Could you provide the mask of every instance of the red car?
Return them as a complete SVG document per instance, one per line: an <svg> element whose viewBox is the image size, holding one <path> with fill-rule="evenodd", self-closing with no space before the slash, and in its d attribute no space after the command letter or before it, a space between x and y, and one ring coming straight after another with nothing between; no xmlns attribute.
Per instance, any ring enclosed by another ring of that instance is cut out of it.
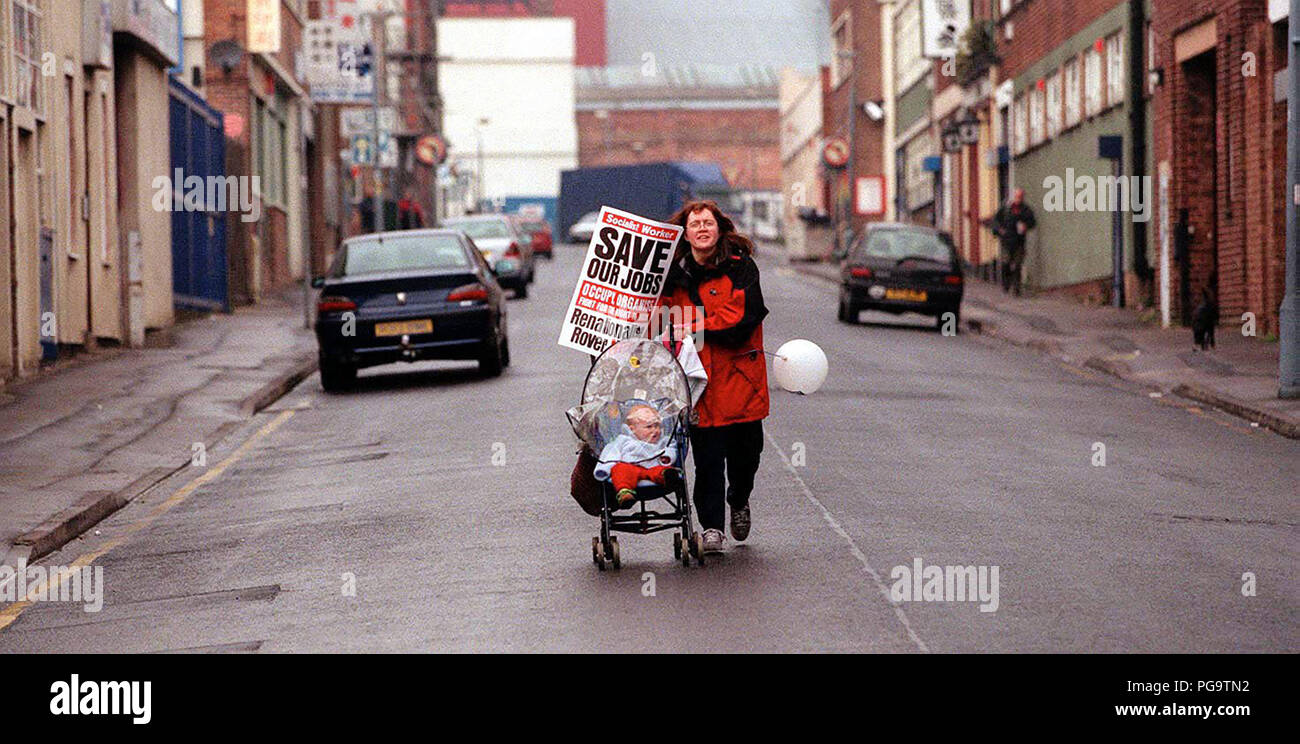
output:
<svg viewBox="0 0 1300 744"><path fill-rule="evenodd" d="M553 258L553 243L552 232L548 222L542 219L523 217L516 217L517 223L520 229L532 237L532 247L535 254L551 259Z"/></svg>

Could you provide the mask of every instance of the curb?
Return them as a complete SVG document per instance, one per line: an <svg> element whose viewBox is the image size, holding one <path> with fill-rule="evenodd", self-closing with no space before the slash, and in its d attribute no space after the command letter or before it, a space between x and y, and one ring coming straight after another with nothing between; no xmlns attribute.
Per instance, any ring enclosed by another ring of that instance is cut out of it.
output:
<svg viewBox="0 0 1300 744"><path fill-rule="evenodd" d="M240 412L245 416L252 416L273 403L306 378L315 372L319 366L316 354L312 352L298 359L290 370L278 376L241 401L239 405Z"/></svg>
<svg viewBox="0 0 1300 744"><path fill-rule="evenodd" d="M1258 424L1290 439L1300 439L1300 424L1289 420L1235 398L1195 384L1181 383L1173 388L1172 392L1177 395L1203 403Z"/></svg>
<svg viewBox="0 0 1300 744"><path fill-rule="evenodd" d="M55 514L33 529L19 536L14 540L13 547L5 558L5 563L15 565L18 560L34 561L59 549L158 483L187 466L188 462L174 468L162 467L155 468L118 491L91 491L73 505Z"/></svg>
<svg viewBox="0 0 1300 744"><path fill-rule="evenodd" d="M16 566L21 562L33 562L61 548L103 520L158 484L190 465L189 459L175 467L160 467L152 469L126 486L116 491L90 491L73 505L58 512L34 528L14 539L12 545L0 560L0 565ZM239 407L242 414L248 417L273 403L304 379L316 371L317 359L313 353L296 361L290 370L278 376L241 401ZM225 438L240 422L226 422L212 434L213 444Z"/></svg>

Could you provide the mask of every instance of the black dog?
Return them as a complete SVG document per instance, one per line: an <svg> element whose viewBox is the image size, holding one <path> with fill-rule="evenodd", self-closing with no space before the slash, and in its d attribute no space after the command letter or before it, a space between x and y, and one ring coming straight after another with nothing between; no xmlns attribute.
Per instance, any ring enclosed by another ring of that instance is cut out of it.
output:
<svg viewBox="0 0 1300 744"><path fill-rule="evenodd" d="M1194 337L1194 348L1198 346L1202 351L1215 347L1215 329L1219 322L1220 315L1219 308L1210 291L1207 287L1202 292L1202 300L1193 311L1192 320L1192 326Z"/></svg>

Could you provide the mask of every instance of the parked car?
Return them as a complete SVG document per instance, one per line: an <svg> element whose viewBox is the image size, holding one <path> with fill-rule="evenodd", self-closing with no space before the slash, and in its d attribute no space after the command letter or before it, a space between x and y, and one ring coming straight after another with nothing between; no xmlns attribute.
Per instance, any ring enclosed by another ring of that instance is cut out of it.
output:
<svg viewBox="0 0 1300 744"><path fill-rule="evenodd" d="M451 230L422 229L357 236L344 242L327 275L313 278L312 285L320 290L315 327L318 344L322 387L331 393L351 387L359 369L390 363L433 359L476 360L486 376L496 376L510 363L505 295L483 255L463 233Z"/></svg>
<svg viewBox="0 0 1300 744"><path fill-rule="evenodd" d="M549 260L553 258L553 237L549 223L544 219L518 216L516 220L521 230L532 238L533 254L543 256Z"/></svg>
<svg viewBox="0 0 1300 744"><path fill-rule="evenodd" d="M533 281L535 260L531 238L518 227L514 219L502 213L446 218L442 227L463 232L476 245L496 274L501 286L514 290L517 298L527 298L528 285Z"/></svg>
<svg viewBox="0 0 1300 744"><path fill-rule="evenodd" d="M599 212L593 211L584 215L573 225L569 228L569 237L571 242L578 243L589 243L596 230Z"/></svg>
<svg viewBox="0 0 1300 744"><path fill-rule="evenodd" d="M842 255L839 320L856 324L861 310L877 310L899 315L907 311L935 316L937 329L943 327L945 313L951 313L958 329L960 325L960 307L963 294L964 280L960 259L949 235L931 228L893 223L872 223Z"/></svg>

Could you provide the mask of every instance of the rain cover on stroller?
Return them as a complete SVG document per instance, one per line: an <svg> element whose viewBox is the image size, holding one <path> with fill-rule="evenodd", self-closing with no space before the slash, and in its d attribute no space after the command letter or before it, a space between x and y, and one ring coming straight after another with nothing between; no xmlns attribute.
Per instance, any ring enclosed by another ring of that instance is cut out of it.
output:
<svg viewBox="0 0 1300 744"><path fill-rule="evenodd" d="M567 411L567 416L574 431L594 453L600 453L607 444L624 432L624 421L630 408L636 405L649 405L658 411L662 424L661 444L666 447L683 428L680 422L689 415L692 406L691 387L680 363L662 343L646 339L625 339L613 345L598 357L587 376L581 403Z"/></svg>

